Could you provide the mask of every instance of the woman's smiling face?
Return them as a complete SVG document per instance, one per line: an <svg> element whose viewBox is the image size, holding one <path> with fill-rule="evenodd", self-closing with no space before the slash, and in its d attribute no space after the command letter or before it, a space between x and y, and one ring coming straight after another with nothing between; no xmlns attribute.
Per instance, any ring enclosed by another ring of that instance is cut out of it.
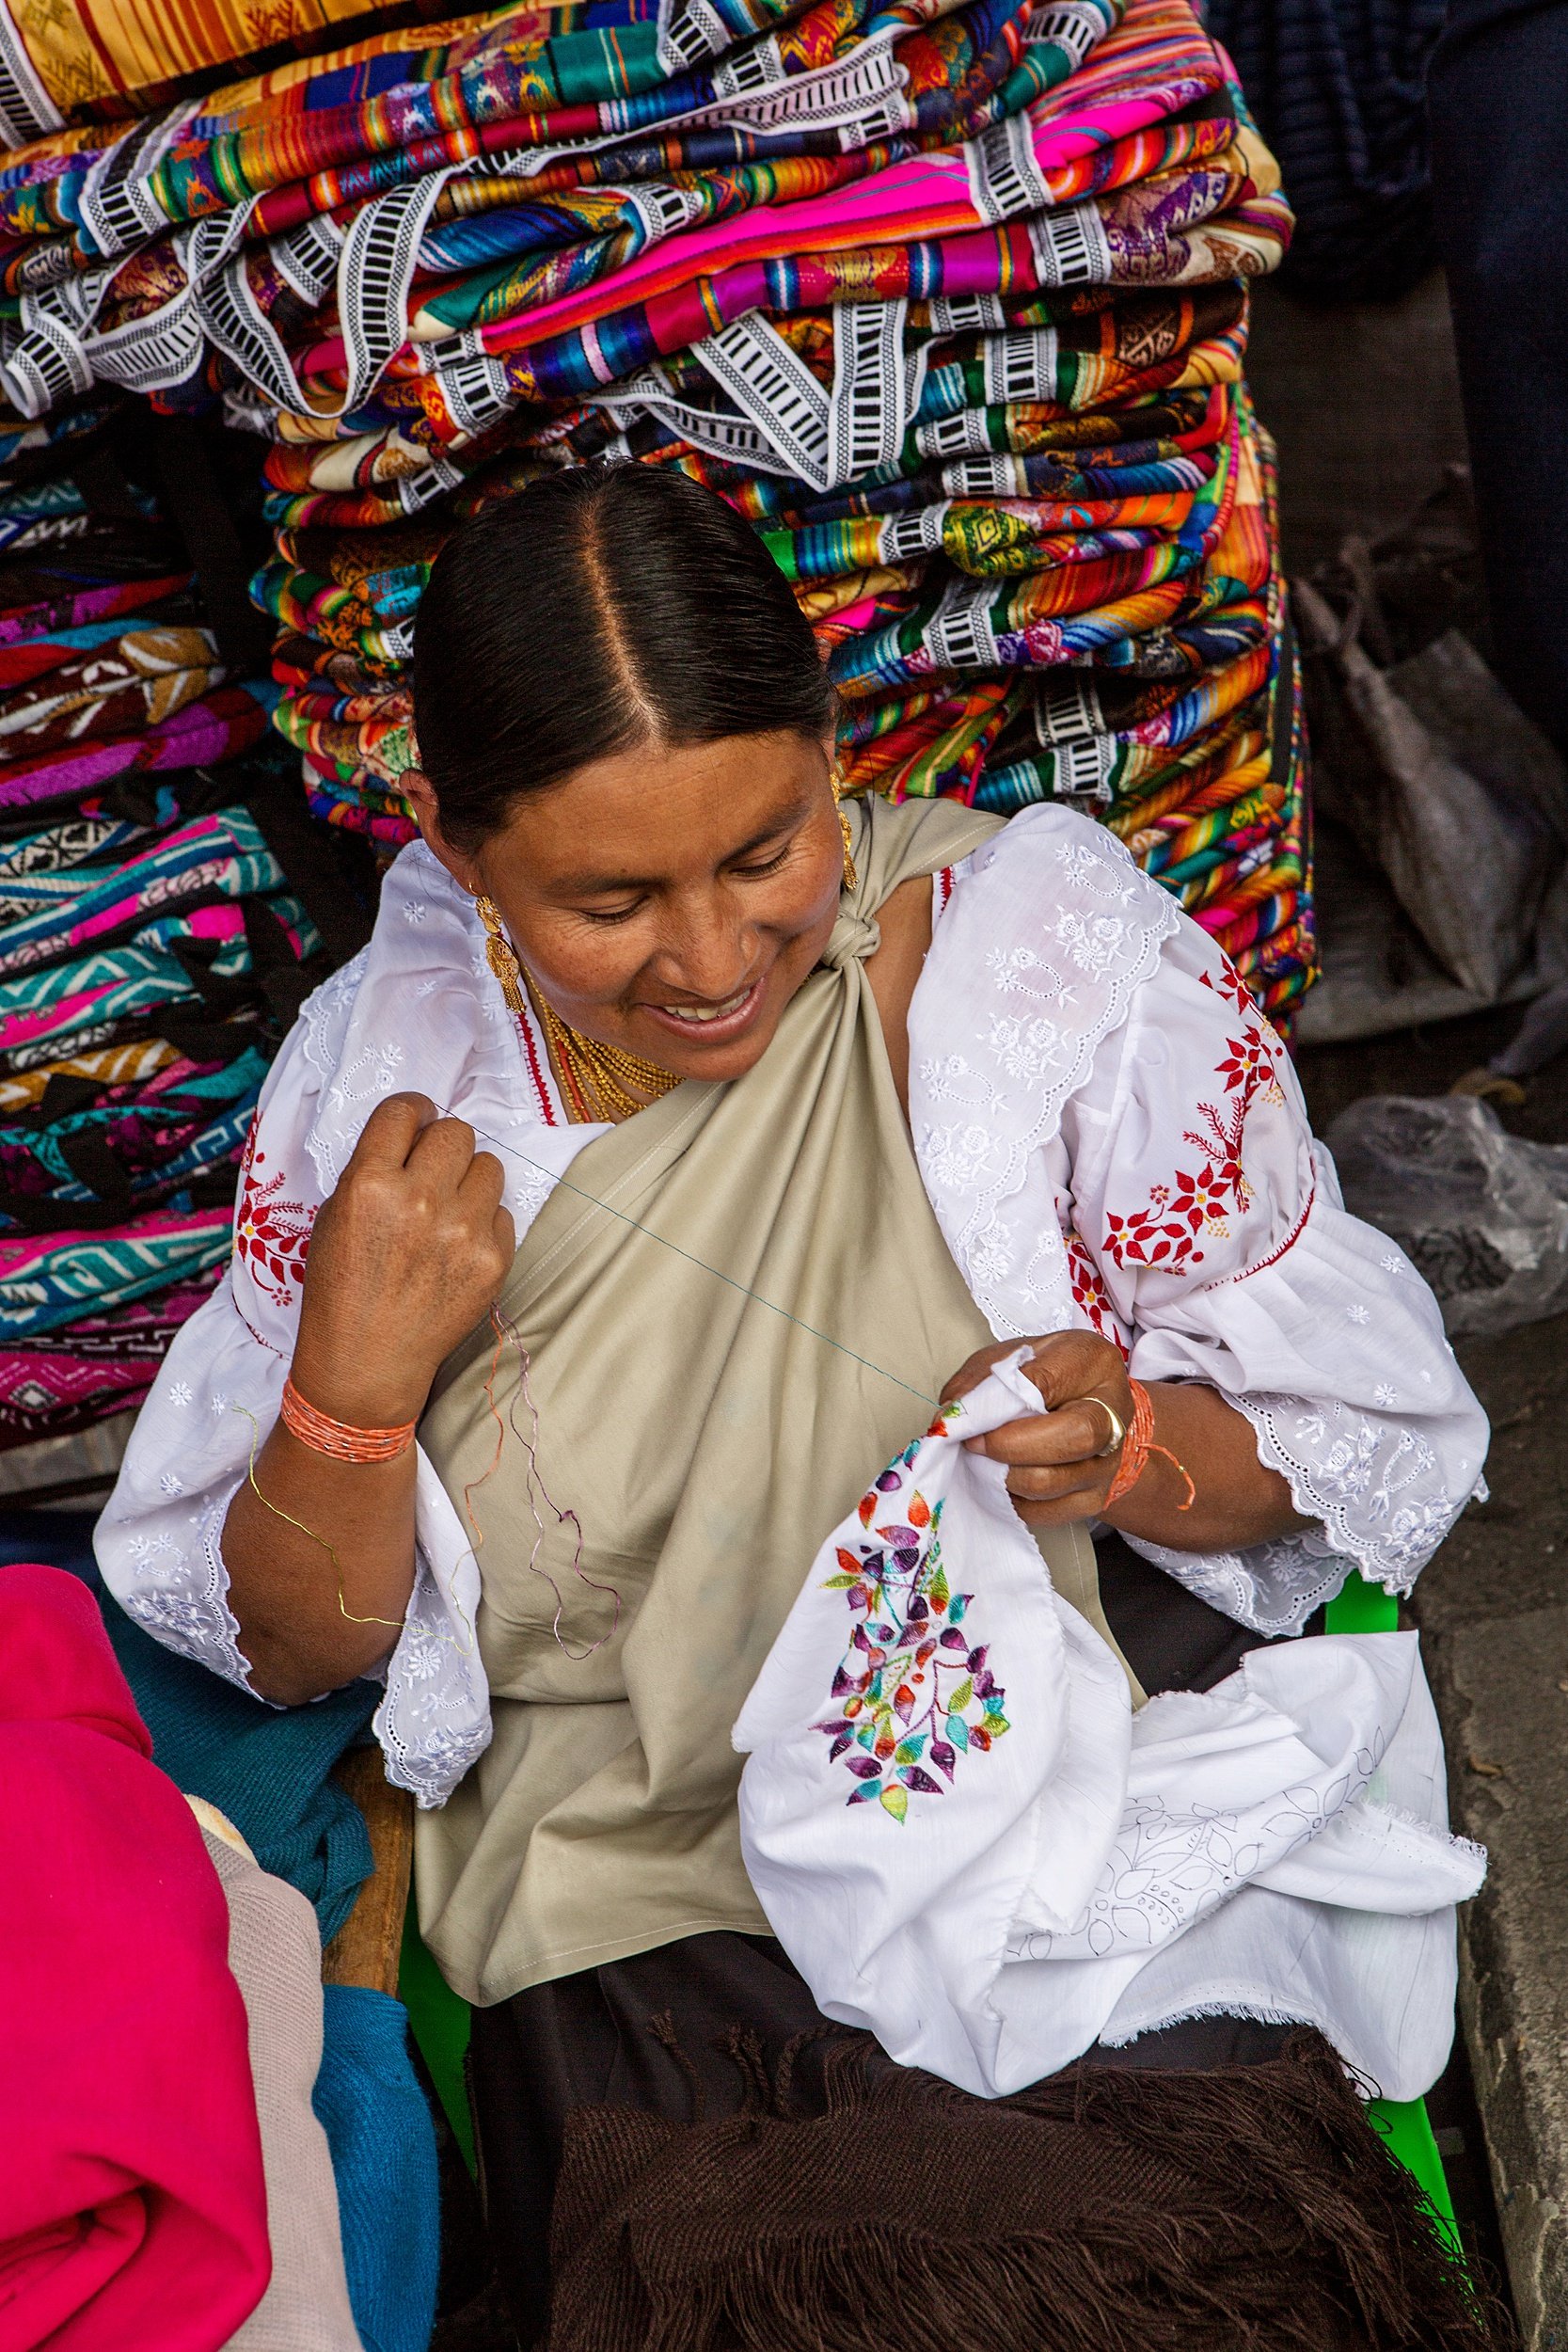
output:
<svg viewBox="0 0 1568 2352"><path fill-rule="evenodd" d="M571 1027L683 1076L726 1081L745 1074L765 1053L789 1000L819 961L837 914L845 851L831 788L830 747L784 730L677 748L642 747L587 764L557 786L520 796L505 825L470 857L454 852L441 838L436 799L422 775L405 779L427 841L463 884L494 899L521 961L542 994Z"/></svg>

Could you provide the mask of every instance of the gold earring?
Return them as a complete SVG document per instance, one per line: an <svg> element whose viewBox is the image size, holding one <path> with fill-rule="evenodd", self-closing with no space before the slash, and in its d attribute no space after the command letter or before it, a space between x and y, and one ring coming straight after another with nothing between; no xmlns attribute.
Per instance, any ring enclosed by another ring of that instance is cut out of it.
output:
<svg viewBox="0 0 1568 2352"><path fill-rule="evenodd" d="M836 812L843 838L844 850L843 887L851 891L857 886L858 875L853 855L853 839L849 820L842 805L843 780L837 765L831 771L830 782Z"/></svg>
<svg viewBox="0 0 1568 2352"><path fill-rule="evenodd" d="M500 987L509 1009L519 1022L523 1017L523 994L520 965L511 943L507 936L498 909L487 896L474 892L476 908L486 934L486 954L490 968Z"/></svg>

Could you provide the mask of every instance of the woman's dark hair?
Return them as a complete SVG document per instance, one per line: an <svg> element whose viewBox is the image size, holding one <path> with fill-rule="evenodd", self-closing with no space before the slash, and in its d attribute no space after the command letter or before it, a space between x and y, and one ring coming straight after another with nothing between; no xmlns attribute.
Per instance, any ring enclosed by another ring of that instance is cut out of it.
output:
<svg viewBox="0 0 1568 2352"><path fill-rule="evenodd" d="M563 470L483 510L455 532L439 554L417 613L413 663L414 709L420 761L436 793L443 832L455 847L470 853L502 826L519 795L550 787L585 764L653 742L678 746L784 729L819 740L832 730L836 699L811 629L784 579L750 526L717 496L677 471L630 463Z"/></svg>

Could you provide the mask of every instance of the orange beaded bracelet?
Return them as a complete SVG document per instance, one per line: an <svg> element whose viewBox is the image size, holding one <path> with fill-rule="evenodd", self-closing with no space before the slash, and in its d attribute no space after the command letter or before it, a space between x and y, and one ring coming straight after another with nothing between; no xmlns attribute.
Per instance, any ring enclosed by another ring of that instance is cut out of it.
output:
<svg viewBox="0 0 1568 2352"><path fill-rule="evenodd" d="M415 1438L416 1422L385 1428L361 1428L337 1421L309 1405L299 1393L290 1375L285 1381L281 1404L281 1422L298 1440L311 1450L329 1458L352 1464L369 1464L393 1460L406 1451Z"/></svg>
<svg viewBox="0 0 1568 2352"><path fill-rule="evenodd" d="M1105 1496L1105 1507L1110 1507L1126 1496L1141 1478L1150 1454L1160 1454L1170 1462L1186 1484L1186 1499L1176 1507L1181 1511L1191 1510L1196 1500L1196 1487L1189 1472L1171 1450L1153 1441L1153 1407L1146 1386L1137 1379L1128 1380L1133 1405L1132 1419L1126 1435L1117 1473Z"/></svg>

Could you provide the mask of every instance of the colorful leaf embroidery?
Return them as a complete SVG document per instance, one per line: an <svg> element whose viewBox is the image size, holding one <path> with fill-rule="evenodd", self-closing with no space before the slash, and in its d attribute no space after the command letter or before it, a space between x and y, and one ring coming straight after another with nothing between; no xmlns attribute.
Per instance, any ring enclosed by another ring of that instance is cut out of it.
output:
<svg viewBox="0 0 1568 2352"><path fill-rule="evenodd" d="M1005 1693L988 1666L988 1651L961 1629L972 1595L951 1592L941 1551L942 1502L929 1502L911 1483L916 1440L880 1475L859 1505L858 1518L868 1532L853 1550L836 1547L839 1572L824 1581L824 1589L843 1592L855 1622L831 1690L839 1711L814 1726L831 1740L829 1762L841 1760L854 1783L846 1803L878 1802L900 1823L907 1818L910 1795L939 1796L952 1783L959 1755L987 1751L1009 1727L1004 1710ZM946 1406L927 1435L944 1435L961 1406Z"/></svg>

